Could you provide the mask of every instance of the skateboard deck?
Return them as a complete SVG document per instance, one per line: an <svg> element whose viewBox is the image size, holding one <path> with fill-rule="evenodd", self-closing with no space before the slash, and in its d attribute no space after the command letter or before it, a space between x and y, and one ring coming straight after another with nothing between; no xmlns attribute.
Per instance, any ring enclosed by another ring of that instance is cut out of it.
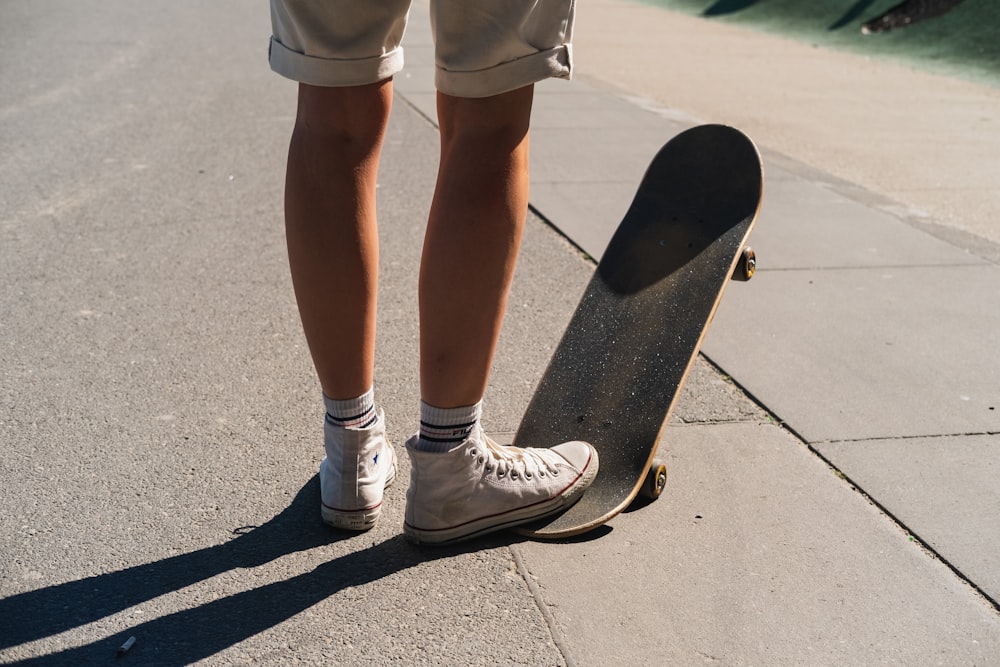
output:
<svg viewBox="0 0 1000 667"><path fill-rule="evenodd" d="M744 247L759 210L762 192L762 165L754 142L737 130L723 125L704 125L685 131L664 145L650 164L631 205L610 242L522 418L512 444L546 448L572 439L590 442L598 450L600 467L596 479L580 500L565 512L515 529L521 534L537 538L560 538L581 534L603 524L628 507L646 482L664 428L730 278L749 279L756 261ZM665 480L665 469L658 460L649 481L649 496L656 498Z"/></svg>

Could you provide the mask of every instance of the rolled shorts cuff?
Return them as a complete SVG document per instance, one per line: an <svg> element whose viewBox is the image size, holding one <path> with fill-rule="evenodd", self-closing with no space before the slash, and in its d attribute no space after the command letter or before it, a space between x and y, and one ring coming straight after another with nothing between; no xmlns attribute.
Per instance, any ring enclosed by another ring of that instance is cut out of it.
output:
<svg viewBox="0 0 1000 667"><path fill-rule="evenodd" d="M435 80L436 88L442 93L456 97L480 98L505 93L550 78L570 79L572 72L572 46L569 43L519 58L487 69L474 71L451 71L440 68L436 69Z"/></svg>
<svg viewBox="0 0 1000 667"><path fill-rule="evenodd" d="M402 47L397 47L391 51L375 57L347 60L322 58L306 55L290 49L272 36L269 51L269 64L273 71L289 79L316 86L333 87L341 87L371 84L390 78L402 70L404 60Z"/></svg>

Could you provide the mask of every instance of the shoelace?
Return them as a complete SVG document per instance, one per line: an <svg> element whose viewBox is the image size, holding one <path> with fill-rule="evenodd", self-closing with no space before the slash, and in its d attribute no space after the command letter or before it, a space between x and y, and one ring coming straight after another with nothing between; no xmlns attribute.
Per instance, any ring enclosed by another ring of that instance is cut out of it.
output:
<svg viewBox="0 0 1000 667"><path fill-rule="evenodd" d="M498 444L488 438L484 438L487 451L471 450L469 455L478 456L477 463L485 465L486 472L491 472L495 469L498 477L503 478L509 474L512 479L517 479L522 476L529 480L536 476L543 478L547 475L558 476L559 470L542 456L540 450L527 448L507 447Z"/></svg>

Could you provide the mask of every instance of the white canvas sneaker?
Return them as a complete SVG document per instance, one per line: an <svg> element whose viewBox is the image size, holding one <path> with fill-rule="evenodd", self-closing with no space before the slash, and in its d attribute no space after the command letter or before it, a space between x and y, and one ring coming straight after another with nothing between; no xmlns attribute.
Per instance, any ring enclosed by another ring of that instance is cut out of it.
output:
<svg viewBox="0 0 1000 667"><path fill-rule="evenodd" d="M380 514L384 489L392 483L396 474L395 452L386 439L384 414L380 411L376 423L367 429L352 429L333 425L327 419L324 430L326 456L320 465L321 511L324 522L336 528L359 531L368 530L374 526Z"/></svg>
<svg viewBox="0 0 1000 667"><path fill-rule="evenodd" d="M522 448L501 446L486 437L478 424L467 440L448 452L438 453L415 450L416 435L406 445L412 465L405 515L404 534L411 542L437 544L459 541L521 524L562 511L578 500L598 473L598 454L592 446L583 442L568 442L552 448Z"/></svg>

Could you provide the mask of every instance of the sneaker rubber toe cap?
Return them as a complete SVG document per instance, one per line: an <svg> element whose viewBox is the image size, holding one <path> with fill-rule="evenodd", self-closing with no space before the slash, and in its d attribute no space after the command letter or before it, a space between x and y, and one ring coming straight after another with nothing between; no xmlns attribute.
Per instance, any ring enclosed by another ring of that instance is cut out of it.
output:
<svg viewBox="0 0 1000 667"><path fill-rule="evenodd" d="M577 472L582 472L590 466L596 468L598 459L596 450L590 444L580 441L573 441L560 444L551 448L553 452L557 453L571 465Z"/></svg>

